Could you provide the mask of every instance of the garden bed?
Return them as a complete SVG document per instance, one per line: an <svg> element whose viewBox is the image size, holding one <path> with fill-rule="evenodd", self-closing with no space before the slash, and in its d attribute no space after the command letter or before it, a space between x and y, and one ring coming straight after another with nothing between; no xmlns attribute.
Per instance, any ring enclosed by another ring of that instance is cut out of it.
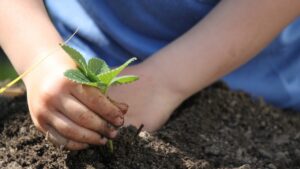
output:
<svg viewBox="0 0 300 169"><path fill-rule="evenodd" d="M135 138L136 129L131 127L122 129L118 139L114 141L114 154L107 153L105 148L94 146L82 151L73 151L61 150L45 140L44 135L37 131L31 121L26 104L26 97L22 96L13 99L0 96L0 118L2 116L0 123L0 168L14 169L29 168L38 169L49 168L91 169L98 168L121 169L150 169L187 168L191 169L234 168L245 169L252 168L256 169L263 168L275 169L300 168L300 115L291 111L284 111L265 104L263 101L255 101L242 92L232 92L219 83L197 94L185 102L174 114L168 123L160 130L151 134L144 132Z"/></svg>

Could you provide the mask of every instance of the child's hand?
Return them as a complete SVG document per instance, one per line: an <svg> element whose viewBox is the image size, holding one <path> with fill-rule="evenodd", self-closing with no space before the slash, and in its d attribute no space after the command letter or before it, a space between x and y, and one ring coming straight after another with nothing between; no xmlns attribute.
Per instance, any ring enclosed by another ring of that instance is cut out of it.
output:
<svg viewBox="0 0 300 169"><path fill-rule="evenodd" d="M32 119L37 128L43 132L50 141L59 146L65 147L69 149L76 150L86 148L90 144L105 144L108 138L114 138L117 133L116 127L123 125L124 121L124 115L127 110L123 110L123 112L113 104L103 95L97 89L77 84L68 80L63 76L63 72L71 67L62 66L58 64L50 64L47 59L39 68L35 70L24 79L26 85L28 97L28 103Z"/></svg>

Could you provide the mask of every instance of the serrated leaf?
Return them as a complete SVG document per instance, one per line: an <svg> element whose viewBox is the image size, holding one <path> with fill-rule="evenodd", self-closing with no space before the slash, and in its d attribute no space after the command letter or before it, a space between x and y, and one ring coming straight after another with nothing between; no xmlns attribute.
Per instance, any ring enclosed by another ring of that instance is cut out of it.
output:
<svg viewBox="0 0 300 169"><path fill-rule="evenodd" d="M96 75L106 72L110 71L110 68L109 67L104 60L97 58L93 58L89 60L88 65L88 69L93 73Z"/></svg>
<svg viewBox="0 0 300 169"><path fill-rule="evenodd" d="M111 84L111 81L125 68L131 63L137 59L138 58L132 58L130 59L122 65L114 69L104 73L98 75L98 79L104 84L108 84L107 85Z"/></svg>
<svg viewBox="0 0 300 169"><path fill-rule="evenodd" d="M118 85L131 83L139 79L137 76L131 75L123 75L125 76L116 77L111 81L111 85L110 83L109 86L112 85Z"/></svg>
<svg viewBox="0 0 300 169"><path fill-rule="evenodd" d="M96 87L98 87L100 85L96 82L91 82L80 70L74 69L69 69L71 70L67 70L64 74L66 78L67 77L70 80L77 83L86 85Z"/></svg>
<svg viewBox="0 0 300 169"><path fill-rule="evenodd" d="M69 54L69 55L75 62L79 69L80 69L86 74L84 75L88 75L87 64L84 58L81 54L80 52L79 52L75 49L67 45L64 44L62 45L61 46L66 53Z"/></svg>

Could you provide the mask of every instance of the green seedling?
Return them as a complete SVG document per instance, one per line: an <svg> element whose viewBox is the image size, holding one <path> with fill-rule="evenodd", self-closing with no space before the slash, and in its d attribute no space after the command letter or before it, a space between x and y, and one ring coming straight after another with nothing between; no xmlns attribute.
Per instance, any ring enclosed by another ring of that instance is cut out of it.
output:
<svg viewBox="0 0 300 169"><path fill-rule="evenodd" d="M106 63L106 62L100 59L96 58L91 59L87 62L81 54L76 50L65 44L60 45L67 54L73 59L77 66L77 69L73 69L67 70L64 74L68 79L74 82L81 84L98 88L103 94L107 96L108 91L111 86L116 85L127 84L138 80L138 76L130 75L118 76L129 64L136 60L136 58L132 58L127 61L122 65L116 68L111 69ZM111 139L108 142L109 151L113 152L113 144Z"/></svg>

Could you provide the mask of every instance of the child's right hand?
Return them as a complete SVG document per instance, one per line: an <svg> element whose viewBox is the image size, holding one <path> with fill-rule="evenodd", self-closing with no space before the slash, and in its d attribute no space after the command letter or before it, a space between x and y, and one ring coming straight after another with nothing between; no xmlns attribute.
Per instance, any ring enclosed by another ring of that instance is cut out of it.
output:
<svg viewBox="0 0 300 169"><path fill-rule="evenodd" d="M117 133L116 127L123 125L124 121L124 115L127 110L122 110L109 101L98 89L77 84L66 79L63 74L65 70L72 68L75 65L60 64L48 58L36 69L27 76L24 80L27 90L28 103L31 116L35 126L45 134L49 140L58 146L62 146L72 150L76 150L85 148L90 144L105 144L108 138L114 138Z"/></svg>
<svg viewBox="0 0 300 169"><path fill-rule="evenodd" d="M88 146L88 144L105 144L106 140L115 136L117 131L107 126L119 126L123 124L123 115L126 111L121 112L121 108L116 107L117 103L112 103L96 89L76 84L66 79L62 74L67 70L75 67L73 61L61 50L50 56L24 78L23 78L27 91L28 103L32 119L37 128L47 135L49 140L56 144L73 150L82 149ZM19 73L23 72L36 62L32 61L45 52L49 52L53 49L57 48L59 43L64 42L50 21L46 10L43 1L25 1L11 0L9 1L0 1L0 46L4 50L14 66ZM113 125L106 125L108 123Z"/></svg>

